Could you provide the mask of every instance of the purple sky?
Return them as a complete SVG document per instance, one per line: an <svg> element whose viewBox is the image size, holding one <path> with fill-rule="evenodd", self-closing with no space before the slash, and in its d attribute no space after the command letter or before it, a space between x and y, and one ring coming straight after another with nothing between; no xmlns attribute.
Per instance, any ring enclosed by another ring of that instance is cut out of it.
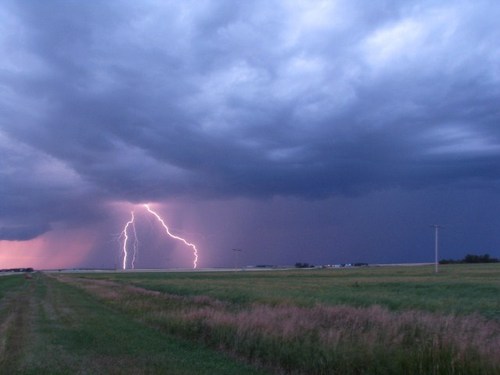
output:
<svg viewBox="0 0 500 375"><path fill-rule="evenodd" d="M497 1L242 1L16 1L4 0L0 8L0 269L13 266L58 267L115 267L122 260L120 231L134 209L140 246L136 267L190 267L192 259L191 249L165 237L161 229L140 203L151 203L176 233L199 246L199 267L232 266L235 260L231 248L242 248L240 264L270 264L364 262L433 262L434 233L429 224L442 224L441 258L461 258L468 253L486 253L500 257L500 5Z"/></svg>

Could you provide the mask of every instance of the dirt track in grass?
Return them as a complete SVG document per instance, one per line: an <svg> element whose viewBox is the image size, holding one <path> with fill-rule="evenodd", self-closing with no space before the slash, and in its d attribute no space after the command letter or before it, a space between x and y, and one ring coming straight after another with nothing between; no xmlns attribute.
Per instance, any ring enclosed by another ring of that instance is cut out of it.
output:
<svg viewBox="0 0 500 375"><path fill-rule="evenodd" d="M265 374L266 372L248 366L224 355L195 343L170 336L143 324L118 310L111 308L85 291L42 274L38 274L31 280L25 280L21 285L6 292L0 300L0 373L5 374L212 374Z"/></svg>

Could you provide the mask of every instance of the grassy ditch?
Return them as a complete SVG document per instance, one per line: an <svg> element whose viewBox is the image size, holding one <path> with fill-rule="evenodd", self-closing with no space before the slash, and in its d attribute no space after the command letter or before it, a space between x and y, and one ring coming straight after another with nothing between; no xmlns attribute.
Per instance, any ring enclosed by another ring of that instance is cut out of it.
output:
<svg viewBox="0 0 500 375"><path fill-rule="evenodd" d="M312 307L319 303L332 306L345 305L357 307L382 306L392 311L417 310L446 314L463 315L479 314L489 319L500 320L500 263L489 265L456 265L442 266L439 274L435 275L432 267L373 267L352 269L271 271L255 272L147 273L115 273L89 274L90 278L122 282L151 290L183 296L193 296L202 295L239 305L258 303L270 305L290 304L307 307Z"/></svg>
<svg viewBox="0 0 500 375"><path fill-rule="evenodd" d="M500 321L487 317L498 305L498 295L489 295L496 286L495 281L482 277L480 271L466 278L456 278L454 273L447 276L420 276L408 268L408 274L382 274L374 275L372 270L350 279L342 274L291 272L248 275L234 274L144 274L86 275L84 279L64 275L61 280L82 288L101 300L149 326L157 328L164 332L228 352L253 363L265 366L279 373L296 374L500 374ZM432 308L415 309L404 305L391 309L375 304L369 306L336 304L334 299L324 304L319 297L317 303L311 303L308 298L301 298L309 289L309 294L322 293L321 289L310 287L328 274L333 280L326 278L322 282L340 284L351 287L354 294L361 283L379 283L376 300L383 299L386 283L402 285L402 290L420 289L410 285L420 285L425 291L426 281L440 282L443 298L449 301L457 291L446 286L454 283L481 286L479 293L484 301L469 314L462 310L452 315L436 301ZM180 284L184 285L181 293L164 292L174 284L174 292ZM240 288L250 291L242 298L235 298ZM249 289L240 281L245 278L253 279ZM489 314L481 314L480 306L485 306ZM234 286L225 292L220 285ZM291 291L286 292L285 284L291 286ZM199 287L209 292L201 294ZM200 279L205 279L203 285L199 284ZM277 297L283 291L281 300Z"/></svg>
<svg viewBox="0 0 500 375"><path fill-rule="evenodd" d="M172 337L132 319L130 315L112 308L88 293L71 285L59 282L38 273L32 280L21 280L21 286L16 279L13 289L6 290L0 306L0 325L2 345L0 349L0 374L181 374L185 375L214 374L262 374L266 372L252 368L213 350L208 349L192 341Z"/></svg>

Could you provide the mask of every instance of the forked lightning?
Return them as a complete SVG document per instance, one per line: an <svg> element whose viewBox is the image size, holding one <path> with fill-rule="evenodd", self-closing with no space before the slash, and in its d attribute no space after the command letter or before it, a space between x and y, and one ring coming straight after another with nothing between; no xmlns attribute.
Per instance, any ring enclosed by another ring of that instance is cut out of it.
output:
<svg viewBox="0 0 500 375"><path fill-rule="evenodd" d="M131 264L131 268L134 269L137 255L138 247L139 243L137 233L135 226L135 221L134 210L131 213L131 218L125 225L122 232L122 235L124 239L123 244L122 250L123 256L122 268L123 270L127 269L128 253L127 245L129 239L128 230L131 225L133 231L134 239L133 250L134 248ZM187 246L192 248L193 252L193 269L197 269L198 255L198 251L195 245L189 242L183 238L175 235L171 233L168 227L163 220L159 214L150 208L149 204L144 204L144 206L148 212L155 216L158 221L160 222L166 233L170 237L183 243Z"/></svg>

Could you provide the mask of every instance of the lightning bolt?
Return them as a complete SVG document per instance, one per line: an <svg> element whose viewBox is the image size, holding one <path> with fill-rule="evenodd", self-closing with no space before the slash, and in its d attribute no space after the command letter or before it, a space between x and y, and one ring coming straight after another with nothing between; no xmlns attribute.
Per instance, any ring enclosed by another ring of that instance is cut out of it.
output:
<svg viewBox="0 0 500 375"><path fill-rule="evenodd" d="M193 263L193 269L197 269L198 256L198 252L196 247L194 244L190 243L183 238L173 235L170 231L168 227L158 213L157 213L150 208L148 204L144 204L144 206L147 210L149 212L156 217L159 222L160 222L168 236L172 238L182 242L193 249L193 254L194 258Z"/></svg>
<svg viewBox="0 0 500 375"><path fill-rule="evenodd" d="M133 227L135 233L135 227L134 222L135 218L134 215L134 211L131 211L131 218L125 225L121 235L122 235L124 239L123 244L122 250L123 254L123 260L122 269L125 270L126 268L127 261L128 255L127 245L129 237L128 236L128 228L131 224ZM137 237L135 237L135 238L137 242Z"/></svg>
<svg viewBox="0 0 500 375"><path fill-rule="evenodd" d="M138 253L138 248L139 244L135 223L135 219L132 223L132 227L134 236L133 251L132 259L131 264L132 269L135 269L135 263Z"/></svg>

